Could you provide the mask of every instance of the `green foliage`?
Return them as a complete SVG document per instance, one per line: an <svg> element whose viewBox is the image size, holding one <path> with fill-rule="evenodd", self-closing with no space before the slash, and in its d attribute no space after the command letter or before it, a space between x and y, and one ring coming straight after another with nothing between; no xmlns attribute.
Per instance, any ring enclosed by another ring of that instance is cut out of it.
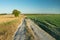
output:
<svg viewBox="0 0 60 40"><path fill-rule="evenodd" d="M21 12L15 9L14 11L13 9L12 15L13 13L15 17L18 17Z"/></svg>
<svg viewBox="0 0 60 40"><path fill-rule="evenodd" d="M28 16L28 18L36 19L42 21L42 22L47 20L52 23L56 25L58 26L56 27L60 27L60 14L42 14L38 15L40 14L35 15L30 14L25 16Z"/></svg>

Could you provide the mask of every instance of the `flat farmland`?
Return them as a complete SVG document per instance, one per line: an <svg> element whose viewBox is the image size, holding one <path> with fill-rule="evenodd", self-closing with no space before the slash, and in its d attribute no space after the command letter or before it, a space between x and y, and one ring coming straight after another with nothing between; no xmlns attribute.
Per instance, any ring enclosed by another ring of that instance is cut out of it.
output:
<svg viewBox="0 0 60 40"><path fill-rule="evenodd" d="M20 17L15 17L12 15L0 15L0 40L12 40L13 38L13 36L18 27L24 18L24 16L22 15L18 16Z"/></svg>
<svg viewBox="0 0 60 40"><path fill-rule="evenodd" d="M32 20L39 26L44 30L50 34L50 35L54 37L58 40L60 40L60 14L25 14L26 16Z"/></svg>
<svg viewBox="0 0 60 40"><path fill-rule="evenodd" d="M14 16L15 15L0 15L0 23L6 22L16 19Z"/></svg>
<svg viewBox="0 0 60 40"><path fill-rule="evenodd" d="M49 14L51 15L47 14L39 14L41 15L37 14L33 15L35 14L30 14L26 16L30 17L29 18L38 20L43 21L49 21L53 24L54 24L58 27L60 27L60 14Z"/></svg>

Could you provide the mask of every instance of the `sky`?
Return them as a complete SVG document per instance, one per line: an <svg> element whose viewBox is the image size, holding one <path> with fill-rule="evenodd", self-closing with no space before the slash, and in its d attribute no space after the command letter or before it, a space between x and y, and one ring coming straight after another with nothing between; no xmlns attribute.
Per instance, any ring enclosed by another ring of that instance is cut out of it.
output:
<svg viewBox="0 0 60 40"><path fill-rule="evenodd" d="M56 13L56 14L60 13L60 0L0 0L0 13L12 13L13 10L16 9L22 12L23 13Z"/></svg>

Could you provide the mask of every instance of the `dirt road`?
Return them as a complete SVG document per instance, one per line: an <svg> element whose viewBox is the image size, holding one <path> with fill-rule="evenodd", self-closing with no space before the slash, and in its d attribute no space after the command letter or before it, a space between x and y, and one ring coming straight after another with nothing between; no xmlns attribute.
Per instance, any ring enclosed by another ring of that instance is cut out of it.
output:
<svg viewBox="0 0 60 40"><path fill-rule="evenodd" d="M18 29L15 35L14 34L14 39L12 40L57 40L51 36L46 32L43 30L32 21L29 19L24 19L24 22L23 20L22 24Z"/></svg>

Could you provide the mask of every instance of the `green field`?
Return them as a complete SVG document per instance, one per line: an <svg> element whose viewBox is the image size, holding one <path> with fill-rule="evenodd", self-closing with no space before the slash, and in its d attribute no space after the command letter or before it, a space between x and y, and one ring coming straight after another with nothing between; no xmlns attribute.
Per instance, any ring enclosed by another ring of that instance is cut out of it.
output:
<svg viewBox="0 0 60 40"><path fill-rule="evenodd" d="M27 17L31 19L39 26L43 29L54 37L58 40L60 40L60 14L26 14Z"/></svg>

